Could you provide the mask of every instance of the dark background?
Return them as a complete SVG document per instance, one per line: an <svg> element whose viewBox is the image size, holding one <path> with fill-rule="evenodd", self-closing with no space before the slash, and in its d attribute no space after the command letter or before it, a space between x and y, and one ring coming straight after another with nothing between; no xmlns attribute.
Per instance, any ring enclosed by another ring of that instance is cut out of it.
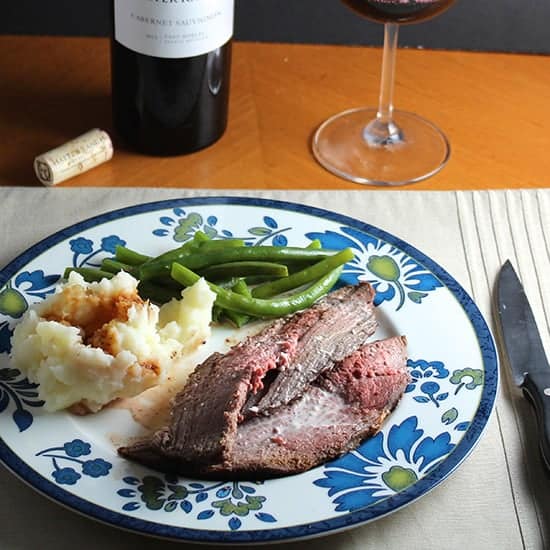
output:
<svg viewBox="0 0 550 550"><path fill-rule="evenodd" d="M546 0L457 0L455 6L445 13L432 21L402 28L400 35L400 46L435 48L540 53L550 53L550 2ZM235 35L238 40L312 43L380 45L382 37L381 26L361 19L335 0L236 0ZM0 34L34 34L104 36L109 32L109 0L13 0L3 2L0 20Z"/></svg>

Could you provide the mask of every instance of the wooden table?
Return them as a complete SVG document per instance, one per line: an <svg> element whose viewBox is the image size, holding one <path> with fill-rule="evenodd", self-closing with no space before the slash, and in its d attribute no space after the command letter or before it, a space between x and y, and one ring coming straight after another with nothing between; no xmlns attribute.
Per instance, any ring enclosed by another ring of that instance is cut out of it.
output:
<svg viewBox="0 0 550 550"><path fill-rule="evenodd" d="M115 144L115 159L99 168L61 184L65 186L132 186L212 188L347 189L363 188L333 176L316 163L309 148L313 130L325 119L340 110L377 102L381 50L375 48L254 43L235 43L229 127L224 137L214 146L193 155L162 159L138 155ZM546 126L550 117L550 57L487 53L410 50L401 50L398 56L396 106L426 116L445 130L452 146L452 160L440 174L407 189L460 189L526 187L550 187L550 159ZM96 126L111 132L109 46L108 39L0 36L0 186L40 186L32 172L32 158Z"/></svg>

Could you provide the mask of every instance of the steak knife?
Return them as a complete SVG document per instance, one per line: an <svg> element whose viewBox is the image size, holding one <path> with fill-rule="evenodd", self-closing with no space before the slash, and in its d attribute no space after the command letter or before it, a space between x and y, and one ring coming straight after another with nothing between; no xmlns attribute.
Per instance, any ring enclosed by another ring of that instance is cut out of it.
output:
<svg viewBox="0 0 550 550"><path fill-rule="evenodd" d="M496 289L497 314L502 338L507 357L515 384L522 388L524 394L533 404L537 418L539 430L539 440L541 452L546 465L550 470L550 366L546 357L536 322L523 287L511 263L507 261L502 267L498 277Z"/></svg>

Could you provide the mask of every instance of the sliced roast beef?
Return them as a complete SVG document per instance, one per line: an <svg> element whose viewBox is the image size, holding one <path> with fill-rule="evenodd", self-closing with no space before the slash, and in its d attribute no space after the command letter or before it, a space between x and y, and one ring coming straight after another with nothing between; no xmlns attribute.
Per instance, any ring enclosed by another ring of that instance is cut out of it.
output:
<svg viewBox="0 0 550 550"><path fill-rule="evenodd" d="M364 344L376 329L373 301L375 291L366 283L344 287L331 293L306 310L276 321L258 334L250 337L234 347L226 355L214 354L196 368L185 387L176 397L172 406L170 426L154 434L150 440L120 449L120 454L161 470L189 472L201 465L223 464L233 446L239 424L252 413L258 414L268 412L301 396L310 383L326 370ZM281 388L281 398L271 391L275 384ZM269 379L271 386L263 386Z"/></svg>
<svg viewBox="0 0 550 550"><path fill-rule="evenodd" d="M334 366L332 370L323 374L309 386L301 397L265 416L257 416L238 425L233 440L225 439L226 449L220 462L181 460L187 454L180 448L165 446L162 457L158 454L162 445L167 443L158 433L156 441L132 447L121 454L161 470L213 478L271 477L299 473L340 455L358 446L361 441L377 432L386 416L395 408L410 379L406 365L406 341L404 337L396 337L364 345Z"/></svg>
<svg viewBox="0 0 550 550"><path fill-rule="evenodd" d="M366 345L340 362L329 372L324 374L309 387L301 398L279 408L270 415L253 418L239 426L234 444L223 463L210 466L201 471L201 475L215 475L219 477L264 477L277 476L302 472L357 447L362 440L378 431L384 419L396 406L410 379L406 365L406 341L404 337L395 337Z"/></svg>
<svg viewBox="0 0 550 550"><path fill-rule="evenodd" d="M309 329L301 335L290 365L284 365L265 393L255 406L255 412L259 414L268 412L288 403L301 394L307 386L323 372L332 368L336 362L340 361L365 342L376 330L376 322L372 305L373 293L370 286L364 284L357 287L349 286L333 294L319 312L319 318ZM358 308L356 302L356 294L361 294L360 303L362 307Z"/></svg>

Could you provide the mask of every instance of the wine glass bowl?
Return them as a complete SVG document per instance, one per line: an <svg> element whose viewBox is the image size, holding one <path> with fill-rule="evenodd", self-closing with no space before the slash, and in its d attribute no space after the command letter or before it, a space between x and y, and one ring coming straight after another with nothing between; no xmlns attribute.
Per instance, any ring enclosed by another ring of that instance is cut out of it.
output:
<svg viewBox="0 0 550 550"><path fill-rule="evenodd" d="M449 8L453 4L455 0L340 0L347 6L357 13L373 21L384 23L390 22L402 24L421 22L432 18Z"/></svg>
<svg viewBox="0 0 550 550"><path fill-rule="evenodd" d="M399 25L413 23L432 18L451 6L455 0L341 0L344 4L368 19L384 23L384 43L380 91L378 108L367 107L347 110L331 117L318 128L313 139L313 153L320 164L336 175L348 180L362 184L395 186L418 182L435 174L446 164L450 156L450 147L447 138L433 123L413 113L393 110L393 99L395 64Z"/></svg>

